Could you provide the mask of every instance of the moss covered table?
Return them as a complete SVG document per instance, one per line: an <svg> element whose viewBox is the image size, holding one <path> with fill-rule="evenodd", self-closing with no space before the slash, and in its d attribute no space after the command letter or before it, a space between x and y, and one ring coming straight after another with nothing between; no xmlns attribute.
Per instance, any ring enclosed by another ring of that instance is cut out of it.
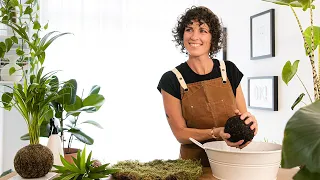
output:
<svg viewBox="0 0 320 180"><path fill-rule="evenodd" d="M293 175L299 170L297 169L279 169L278 176L277 175L277 180L292 180ZM203 170L204 174L203 175L199 180L217 180L217 179L213 177L211 173L211 169L209 168L204 168ZM1 178L0 179L1 180L7 180L12 177L16 175L15 171Z"/></svg>

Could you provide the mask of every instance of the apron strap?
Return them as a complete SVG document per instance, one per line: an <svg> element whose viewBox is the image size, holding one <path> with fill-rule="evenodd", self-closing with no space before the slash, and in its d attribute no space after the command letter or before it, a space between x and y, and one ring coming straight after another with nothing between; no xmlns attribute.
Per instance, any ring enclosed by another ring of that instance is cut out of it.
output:
<svg viewBox="0 0 320 180"><path fill-rule="evenodd" d="M224 85L227 81L227 77L226 68L225 62L223 60L219 60L220 64L220 69L222 78Z"/></svg>
<svg viewBox="0 0 320 180"><path fill-rule="evenodd" d="M188 91L188 89L184 79L180 72L175 68L171 71L176 75L176 76L181 86L184 90L184 91Z"/></svg>

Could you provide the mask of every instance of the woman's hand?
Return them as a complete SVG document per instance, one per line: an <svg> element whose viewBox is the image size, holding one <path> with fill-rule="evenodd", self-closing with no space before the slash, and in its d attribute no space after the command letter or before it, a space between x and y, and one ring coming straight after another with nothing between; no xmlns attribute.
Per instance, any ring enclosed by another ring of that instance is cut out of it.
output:
<svg viewBox="0 0 320 180"><path fill-rule="evenodd" d="M241 140L237 142L231 142L227 140L232 136L228 133L225 133L224 131L224 127L218 127L220 128L215 128L219 130L219 135L222 139L223 140L225 141L228 146L239 148L242 148L242 146L240 146L244 141L245 140Z"/></svg>
<svg viewBox="0 0 320 180"><path fill-rule="evenodd" d="M256 135L258 131L258 126L257 121L255 117L256 116L250 115L252 114L248 112L242 113L241 114L239 110L235 110L235 113L236 115L240 115L240 119L243 120L245 120L245 124L250 124L252 121L252 125L250 126L251 130L254 130L254 135ZM245 147L250 143L252 142L250 141L249 141L243 145L239 146L240 150L241 149Z"/></svg>
<svg viewBox="0 0 320 180"><path fill-rule="evenodd" d="M250 126L251 130L254 130L254 135L256 135L258 131L258 126L257 121L255 117L256 116L251 115L251 113L250 112L246 112L242 114L239 110L235 110L235 114L238 115L240 115L240 119L243 120L245 120L245 124L250 124L252 121L252 125Z"/></svg>

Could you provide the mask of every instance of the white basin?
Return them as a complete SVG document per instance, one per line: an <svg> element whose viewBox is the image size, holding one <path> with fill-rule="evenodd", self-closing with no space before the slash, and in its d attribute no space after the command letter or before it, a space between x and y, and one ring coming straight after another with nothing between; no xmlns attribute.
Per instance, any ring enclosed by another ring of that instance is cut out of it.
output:
<svg viewBox="0 0 320 180"><path fill-rule="evenodd" d="M275 180L280 166L281 160L281 150L282 146L278 144L263 142L252 142L246 147L240 150L229 146L223 141L215 141L203 144L202 148L204 148L208 156L213 175L215 177L221 180Z"/></svg>

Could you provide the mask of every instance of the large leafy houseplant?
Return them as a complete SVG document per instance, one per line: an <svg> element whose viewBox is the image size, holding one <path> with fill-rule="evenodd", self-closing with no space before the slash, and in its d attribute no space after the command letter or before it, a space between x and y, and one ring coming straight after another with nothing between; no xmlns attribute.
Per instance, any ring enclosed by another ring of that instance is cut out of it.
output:
<svg viewBox="0 0 320 180"><path fill-rule="evenodd" d="M294 177L294 179L303 180L305 179L312 180L320 179L320 121L320 81L320 48L318 47L320 42L320 27L313 24L313 10L315 7L313 4L314 0L262 0L269 2L290 7L298 24L303 40L306 54L310 61L312 73L313 81L314 98L313 99L305 86L304 86L303 82L296 73L298 69L299 59L292 63L289 61L284 65L282 73L282 79L287 85L295 75L299 78L307 93L311 102L311 104L299 109L289 120L286 125L284 133L281 164L283 168L291 168L299 166L300 168L299 172ZM295 8L301 8L310 14L310 26L304 30L303 29L299 18L296 13ZM303 102L302 100L305 94L303 92L295 101L291 108L293 109L298 103ZM318 74L317 71L315 61L315 52L318 52Z"/></svg>
<svg viewBox="0 0 320 180"><path fill-rule="evenodd" d="M16 43L16 53L22 60L27 62L30 66L28 77L24 73L23 84L16 84L12 87L6 86L12 90L12 92L3 93L2 99L5 109L10 110L12 106L15 107L26 121L28 127L30 138L30 144L38 144L40 135L39 133L41 124L45 120L44 118L48 112L52 112L52 110L49 106L50 102L57 98L57 94L53 91L58 85L57 83L53 83L52 78L55 72L42 75L43 68L41 68L45 60L46 49L58 38L69 33L60 33L50 38L50 36L57 32L53 31L48 33L41 38L39 33L47 29L48 24L42 26L39 22L39 18L38 14L39 6L38 1L34 0L28 0L23 4L16 0L1 0L1 9L0 22L8 26L13 35L13 36L6 38L4 42L0 42L0 58L4 57ZM10 74L14 73L16 69L10 69Z"/></svg>

